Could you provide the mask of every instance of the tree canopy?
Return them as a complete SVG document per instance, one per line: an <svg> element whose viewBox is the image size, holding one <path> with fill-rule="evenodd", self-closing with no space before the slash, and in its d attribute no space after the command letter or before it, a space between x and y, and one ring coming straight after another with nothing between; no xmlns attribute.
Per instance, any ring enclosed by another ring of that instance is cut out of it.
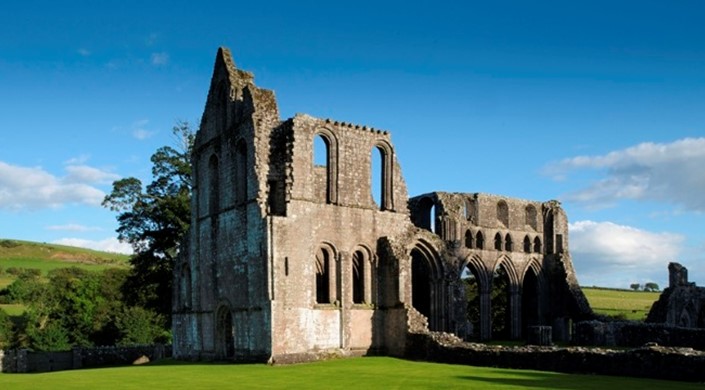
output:
<svg viewBox="0 0 705 390"><path fill-rule="evenodd" d="M113 191L104 198L102 205L118 213L118 238L131 244L134 250L134 254L130 261L132 265L132 271L124 284L125 297L130 304L152 309L170 320L173 265L179 250L179 245L190 223L191 171L190 157L195 137L195 133L188 122L181 121L176 123L172 131L176 141L176 146L162 146L151 156L153 181L144 187L142 182L134 177L129 177L113 182Z"/></svg>

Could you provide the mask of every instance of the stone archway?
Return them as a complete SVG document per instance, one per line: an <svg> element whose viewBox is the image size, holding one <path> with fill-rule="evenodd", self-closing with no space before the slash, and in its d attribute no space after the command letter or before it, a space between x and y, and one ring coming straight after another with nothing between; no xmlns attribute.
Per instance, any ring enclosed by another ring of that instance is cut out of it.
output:
<svg viewBox="0 0 705 390"><path fill-rule="evenodd" d="M430 330L445 330L445 313L447 309L444 291L442 266L437 253L431 246L423 242L419 242L413 248L410 253L411 257L411 303L414 308L422 314L427 317Z"/></svg>
<svg viewBox="0 0 705 390"><path fill-rule="evenodd" d="M234 329L232 316L231 312L227 306L221 305L216 312L215 333L215 346L216 358L226 360L233 359L235 354L234 335Z"/></svg>

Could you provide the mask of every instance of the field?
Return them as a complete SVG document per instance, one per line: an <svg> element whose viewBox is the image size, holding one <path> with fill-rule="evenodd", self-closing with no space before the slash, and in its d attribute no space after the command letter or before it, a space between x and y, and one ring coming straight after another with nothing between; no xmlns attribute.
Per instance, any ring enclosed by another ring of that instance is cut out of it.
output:
<svg viewBox="0 0 705 390"><path fill-rule="evenodd" d="M73 266L88 270L100 271L108 268L127 267L129 256L61 245L14 240L0 239L0 289L4 288L16 279L14 275L8 272L8 269L15 268L38 269L45 275L51 270L59 268L64 268ZM4 305L0 304L0 308L12 315L20 314L25 308L21 305Z"/></svg>
<svg viewBox="0 0 705 390"><path fill-rule="evenodd" d="M646 317L653 303L658 299L660 292L650 292L596 288L589 288L583 287L582 289L595 313L612 316L623 317L629 320L644 320Z"/></svg>
<svg viewBox="0 0 705 390"><path fill-rule="evenodd" d="M300 389L395 388L399 389L430 388L515 389L607 389L614 388L637 389L701 389L702 385L688 383L590 375L574 375L523 370L512 370L406 361L392 358L368 357L285 366L182 363L169 361L143 366L68 371L38 374L0 374L0 383L3 389L32 389L41 388L64 389L142 389L149 388L182 389L275 388Z"/></svg>

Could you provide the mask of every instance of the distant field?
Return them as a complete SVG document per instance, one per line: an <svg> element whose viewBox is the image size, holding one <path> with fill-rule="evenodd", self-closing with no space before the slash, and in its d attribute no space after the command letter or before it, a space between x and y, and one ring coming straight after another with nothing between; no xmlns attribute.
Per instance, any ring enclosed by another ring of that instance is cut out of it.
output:
<svg viewBox="0 0 705 390"><path fill-rule="evenodd" d="M274 366L247 364L220 364L186 363L169 361L143 366L68 371L38 374L0 374L0 383L3 389L39 389L44 388L59 389L226 389L234 388L343 389L353 388L366 389L422 389L445 388L494 389L667 389L703 389L701 384L591 375L576 375L524 370L515 370L407 361L383 357L367 357L283 366Z"/></svg>
<svg viewBox="0 0 705 390"><path fill-rule="evenodd" d="M583 287L582 289L595 313L605 315L616 316L623 314L628 320L644 320L646 317L653 303L659 298L660 292L649 292L625 290L621 290Z"/></svg>
<svg viewBox="0 0 705 390"><path fill-rule="evenodd" d="M0 239L0 289L5 288L16 279L15 275L8 273L8 269L12 268L39 269L44 276L51 270L60 268L75 267L93 271L101 271L108 268L119 268L128 267L129 256L121 254L111 253L60 245L14 240ZM0 308L12 315L21 314L24 310L24 305L0 305Z"/></svg>

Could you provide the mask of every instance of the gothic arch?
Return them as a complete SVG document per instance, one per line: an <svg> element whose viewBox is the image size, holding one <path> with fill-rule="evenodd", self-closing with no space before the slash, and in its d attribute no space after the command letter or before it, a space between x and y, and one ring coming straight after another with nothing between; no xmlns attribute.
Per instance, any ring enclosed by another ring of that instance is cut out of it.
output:
<svg viewBox="0 0 705 390"><path fill-rule="evenodd" d="M316 129L311 140L311 145L315 144L315 138L319 136L323 139L326 147L326 182L325 203L338 204L338 140L334 133L330 129L323 127L320 128ZM312 167L315 163L312 155Z"/></svg>
<svg viewBox="0 0 705 390"><path fill-rule="evenodd" d="M430 244L424 240L418 240L409 252L411 263L411 298L410 303L415 309L428 318L429 329L434 330L444 330L443 318L448 306L445 303L445 292L443 280L444 268L438 251Z"/></svg>
<svg viewBox="0 0 705 390"><path fill-rule="evenodd" d="M215 312L215 348L216 358L225 360L234 358L235 344L235 331L233 323L232 313L230 309L230 305L226 302L221 302L218 306Z"/></svg>
<svg viewBox="0 0 705 390"><path fill-rule="evenodd" d="M518 274L514 264L510 257L506 255L500 255L495 261L493 267L491 268L493 272L501 265L503 266L508 275L510 283L515 286L518 286L520 281L519 280Z"/></svg>

